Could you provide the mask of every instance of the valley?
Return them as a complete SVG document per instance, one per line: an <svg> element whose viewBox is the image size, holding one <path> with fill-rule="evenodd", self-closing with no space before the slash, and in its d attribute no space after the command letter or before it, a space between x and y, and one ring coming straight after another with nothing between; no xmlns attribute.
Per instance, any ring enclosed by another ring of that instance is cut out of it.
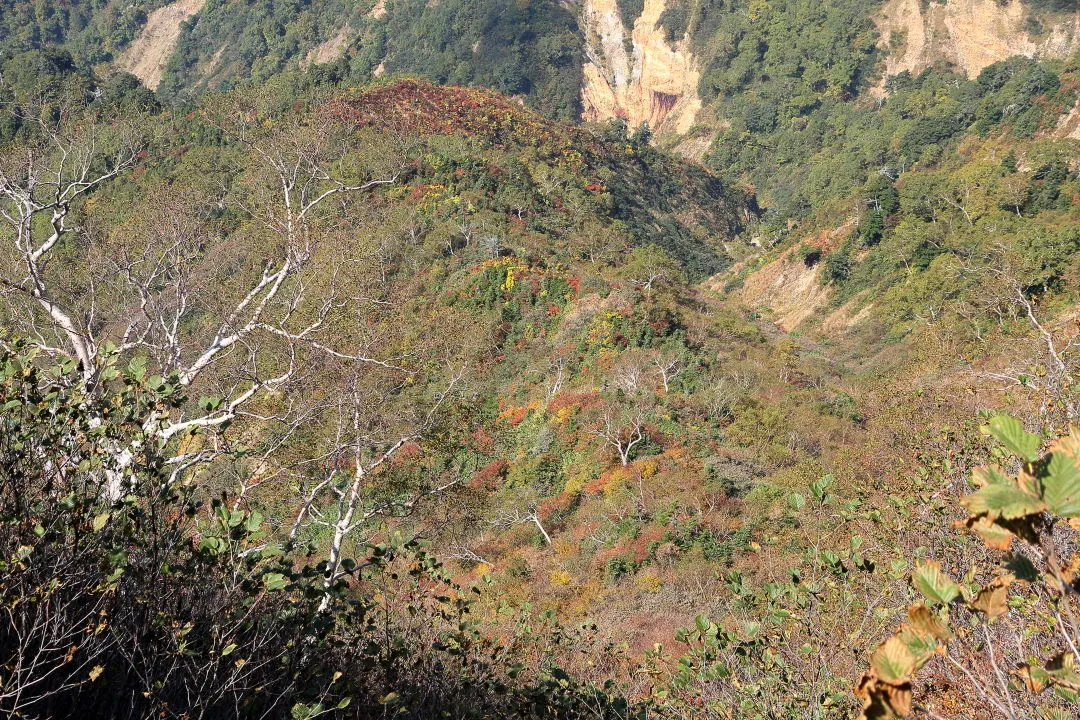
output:
<svg viewBox="0 0 1080 720"><path fill-rule="evenodd" d="M1064 0L475 0L77 0L64 4L0 0L0 595L0 709L14 717L223 718L987 718L1062 720L1076 714L1080 633L1080 457L1076 358L1080 340L1080 10Z"/></svg>

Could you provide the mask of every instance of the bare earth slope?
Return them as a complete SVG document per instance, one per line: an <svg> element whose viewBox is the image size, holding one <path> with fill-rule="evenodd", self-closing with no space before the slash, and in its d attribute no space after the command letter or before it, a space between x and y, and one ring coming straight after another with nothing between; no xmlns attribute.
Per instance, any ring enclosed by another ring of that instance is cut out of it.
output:
<svg viewBox="0 0 1080 720"><path fill-rule="evenodd" d="M167 60L176 46L182 23L191 16L200 11L207 0L179 0L154 11L149 15L147 23L140 34L121 58L121 66L136 76L150 89L156 89L160 83Z"/></svg>
<svg viewBox="0 0 1080 720"><path fill-rule="evenodd" d="M1014 55L1064 57L1080 46L1080 9L1073 13L1057 13L1044 17L1043 31L1033 36L1024 25L1030 12L1020 0L949 0L946 4L932 3L924 8L920 0L888 0L876 18L884 47L897 43L890 51L886 63L886 75L893 75L906 70L915 74L941 59L954 63L970 77L974 77L986 66Z"/></svg>

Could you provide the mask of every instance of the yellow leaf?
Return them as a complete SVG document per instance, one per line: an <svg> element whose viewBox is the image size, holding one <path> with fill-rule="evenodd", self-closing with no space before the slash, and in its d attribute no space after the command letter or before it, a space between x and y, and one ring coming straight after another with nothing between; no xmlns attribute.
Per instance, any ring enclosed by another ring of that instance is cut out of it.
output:
<svg viewBox="0 0 1080 720"><path fill-rule="evenodd" d="M913 628L921 634L930 636L937 640L945 642L952 638L948 629L938 616L931 611L925 604L919 604L910 607L908 613L909 620Z"/></svg>
<svg viewBox="0 0 1080 720"><path fill-rule="evenodd" d="M1005 614L1008 610L1007 602L1008 596L1008 587L1014 579L1010 574L996 579L980 591L970 603L973 608L986 614L990 618L995 618Z"/></svg>

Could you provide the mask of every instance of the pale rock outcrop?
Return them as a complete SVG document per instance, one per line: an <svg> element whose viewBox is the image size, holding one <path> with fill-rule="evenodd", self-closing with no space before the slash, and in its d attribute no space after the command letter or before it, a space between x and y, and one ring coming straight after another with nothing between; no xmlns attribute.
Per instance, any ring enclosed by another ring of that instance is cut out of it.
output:
<svg viewBox="0 0 1080 720"><path fill-rule="evenodd" d="M1068 113L1061 116L1054 133L1054 137L1080 140L1080 99Z"/></svg>
<svg viewBox="0 0 1080 720"><path fill-rule="evenodd" d="M354 34L347 23L332 37L312 49L305 57L301 65L305 67L313 64L323 64L331 62L343 56Z"/></svg>
<svg viewBox="0 0 1080 720"><path fill-rule="evenodd" d="M963 0L933 1L924 8L920 0L890 0L881 9L875 19L881 35L881 46L889 51L886 63L886 75L894 75L906 70L915 75L940 60L950 61L972 78L987 66L1015 55L1065 58L1080 46L1080 7L1074 12L1040 15L1045 30L1035 36L1026 31L1025 22L1032 9L1018 0ZM889 47L894 33L902 40L898 47Z"/></svg>
<svg viewBox="0 0 1080 720"><path fill-rule="evenodd" d="M178 41L182 23L202 9L207 0L178 0L150 13L146 23L139 35L120 59L119 64L122 68L139 78L149 88L155 91L160 84L165 67Z"/></svg>
<svg viewBox="0 0 1080 720"><path fill-rule="evenodd" d="M657 27L657 22L666 8L666 0L645 0L642 15L635 20L628 44L624 23L615 0L584 0L583 23L586 32L588 61L585 65L582 94L583 120L600 121L616 117L623 117L632 129L646 121L654 132L684 134L690 129L702 104L697 92L700 75L698 60L691 51L689 38L683 38L672 45L667 42L663 27Z"/></svg>

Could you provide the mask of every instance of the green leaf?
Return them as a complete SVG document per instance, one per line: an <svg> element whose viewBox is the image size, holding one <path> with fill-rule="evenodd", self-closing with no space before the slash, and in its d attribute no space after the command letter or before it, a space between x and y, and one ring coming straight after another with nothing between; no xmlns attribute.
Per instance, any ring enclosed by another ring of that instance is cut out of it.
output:
<svg viewBox="0 0 1080 720"><path fill-rule="evenodd" d="M144 356L136 356L129 361L128 370L132 377L136 380L142 380L146 373L148 361L148 358Z"/></svg>
<svg viewBox="0 0 1080 720"><path fill-rule="evenodd" d="M111 512L104 512L94 517L92 521L92 527L94 532L98 532L103 529L111 516Z"/></svg>
<svg viewBox="0 0 1080 720"><path fill-rule="evenodd" d="M1013 485L1012 481L1000 468L993 466L977 467L972 472L972 480L977 486L982 487L990 485Z"/></svg>
<svg viewBox="0 0 1080 720"><path fill-rule="evenodd" d="M1039 456L1039 449L1041 442L1039 437L1025 431L1021 423L1013 417L1005 415L998 415L991 419L986 429L996 439L1015 455L1028 462L1035 462Z"/></svg>
<svg viewBox="0 0 1080 720"><path fill-rule="evenodd" d="M262 514L258 511L252 511L247 517L244 524L245 530L250 533L257 532L261 527L263 520Z"/></svg>
<svg viewBox="0 0 1080 720"><path fill-rule="evenodd" d="M200 543L200 550L206 551L215 555L220 554L225 548L226 544L221 538L213 536L204 537Z"/></svg>
<svg viewBox="0 0 1080 720"><path fill-rule="evenodd" d="M1080 690L1080 676L1077 672L1075 665L1075 658L1071 652L1065 651L1054 658L1045 666L1051 681L1054 685L1075 691Z"/></svg>
<svg viewBox="0 0 1080 720"><path fill-rule="evenodd" d="M887 639L873 654L871 658L871 667L881 680L894 685L898 685L906 681L917 666L917 659L899 637L894 636Z"/></svg>
<svg viewBox="0 0 1080 720"><path fill-rule="evenodd" d="M961 504L975 515L986 513L1010 519L1014 519L1041 512L1046 509L1046 504L1038 497L1027 493L1012 485L1002 485L994 484L982 488L974 494L961 499Z"/></svg>
<svg viewBox="0 0 1080 720"><path fill-rule="evenodd" d="M911 627L905 627L897 636L904 644L916 660L916 667L920 667L926 663L933 655L937 649L938 645L932 636L921 634Z"/></svg>
<svg viewBox="0 0 1080 720"><path fill-rule="evenodd" d="M1043 496L1050 512L1065 517L1080 517L1080 468L1068 452L1060 450L1052 452L1041 476L1043 487Z"/></svg>
<svg viewBox="0 0 1080 720"><path fill-rule="evenodd" d="M912 576L913 585L933 603L948 605L960 595L961 589L959 585L941 571L940 563L933 561L928 561L917 566Z"/></svg>
<svg viewBox="0 0 1080 720"><path fill-rule="evenodd" d="M221 652L221 656L223 657L227 656L233 652L237 648L237 644L231 643L225 647Z"/></svg>
<svg viewBox="0 0 1080 720"><path fill-rule="evenodd" d="M267 590L272 591L278 591L283 589L287 586L288 582L283 574L279 573L269 573L264 576L263 581Z"/></svg>

